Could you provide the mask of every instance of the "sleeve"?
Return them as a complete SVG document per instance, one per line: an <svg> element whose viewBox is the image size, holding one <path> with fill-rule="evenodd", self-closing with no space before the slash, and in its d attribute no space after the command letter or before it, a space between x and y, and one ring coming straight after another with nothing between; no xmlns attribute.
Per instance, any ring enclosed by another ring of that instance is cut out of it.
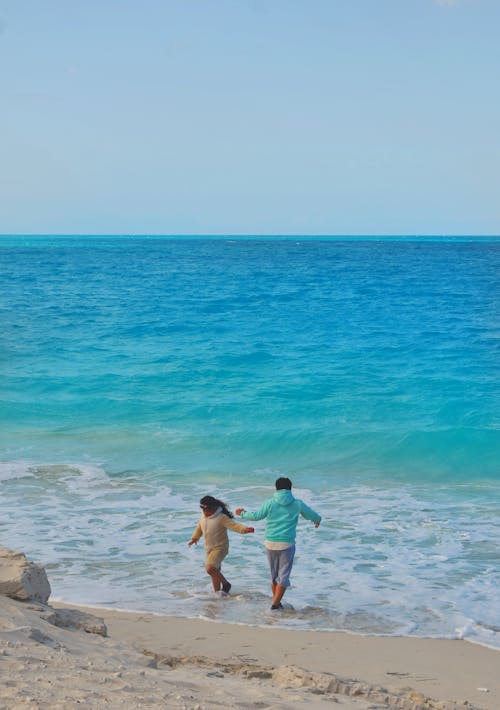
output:
<svg viewBox="0 0 500 710"><path fill-rule="evenodd" d="M246 526L237 522L233 519L232 519L225 515L222 516L222 521L225 528L230 529L236 532L243 534L246 530Z"/></svg>
<svg viewBox="0 0 500 710"><path fill-rule="evenodd" d="M300 513L303 517L316 523L321 522L321 516L313 510L302 501L300 501Z"/></svg>
<svg viewBox="0 0 500 710"><path fill-rule="evenodd" d="M254 512L243 511L240 517L245 520L250 520L255 521L260 520L264 518L269 514L269 510L272 502L272 500L269 500L264 503L260 509Z"/></svg>
<svg viewBox="0 0 500 710"><path fill-rule="evenodd" d="M200 522L199 521L191 537L192 541L197 541L201 538L203 534Z"/></svg>

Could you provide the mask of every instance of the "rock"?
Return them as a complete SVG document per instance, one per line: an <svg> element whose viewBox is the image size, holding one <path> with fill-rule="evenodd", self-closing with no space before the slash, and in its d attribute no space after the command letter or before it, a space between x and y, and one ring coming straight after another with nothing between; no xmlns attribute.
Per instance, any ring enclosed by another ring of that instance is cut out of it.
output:
<svg viewBox="0 0 500 710"><path fill-rule="evenodd" d="M265 669L261 669L243 668L242 673L246 678L251 679L268 679L273 677L273 672Z"/></svg>
<svg viewBox="0 0 500 710"><path fill-rule="evenodd" d="M51 592L45 569L41 566L27 559L22 552L10 550L0 546L0 594L22 601L32 600L46 604Z"/></svg>
<svg viewBox="0 0 500 710"><path fill-rule="evenodd" d="M309 672L294 666L285 666L276 668L272 674L272 681L277 684L288 687L297 687L308 688L317 693L334 693L339 692L339 681L333 674Z"/></svg>
<svg viewBox="0 0 500 710"><path fill-rule="evenodd" d="M19 633L23 634L28 639L55 649L60 649L61 647L58 641L54 639L50 636L44 633L38 628L29 626L19 627L15 630Z"/></svg>
<svg viewBox="0 0 500 710"><path fill-rule="evenodd" d="M96 634L107 637L107 628L103 619L88 613L77 610L69 609L51 609L42 616L45 620L57 627L79 630L82 630L88 633Z"/></svg>

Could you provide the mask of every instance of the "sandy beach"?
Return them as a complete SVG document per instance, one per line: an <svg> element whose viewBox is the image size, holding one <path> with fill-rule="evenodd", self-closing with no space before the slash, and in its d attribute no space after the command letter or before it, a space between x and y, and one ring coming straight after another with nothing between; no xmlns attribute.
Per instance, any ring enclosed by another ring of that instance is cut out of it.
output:
<svg viewBox="0 0 500 710"><path fill-rule="evenodd" d="M341 633L296 631L252 627L199 620L71 606L52 602L50 606L32 602L20 602L0 595L0 708L74 708L82 704L94 708L214 708L223 705L233 708L294 708L306 704L318 708L335 701L338 707L362 710L381 708L459 708L497 710L500 705L500 655L497 651L463 641L359 636Z"/></svg>

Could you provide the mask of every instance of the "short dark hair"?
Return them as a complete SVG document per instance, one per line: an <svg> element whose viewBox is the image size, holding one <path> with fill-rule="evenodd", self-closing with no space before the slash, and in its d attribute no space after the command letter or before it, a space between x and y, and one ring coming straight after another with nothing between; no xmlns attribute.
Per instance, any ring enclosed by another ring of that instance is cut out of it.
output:
<svg viewBox="0 0 500 710"><path fill-rule="evenodd" d="M290 479L286 477L280 477L275 481L276 490L284 490L282 489L291 490L292 488L292 483Z"/></svg>

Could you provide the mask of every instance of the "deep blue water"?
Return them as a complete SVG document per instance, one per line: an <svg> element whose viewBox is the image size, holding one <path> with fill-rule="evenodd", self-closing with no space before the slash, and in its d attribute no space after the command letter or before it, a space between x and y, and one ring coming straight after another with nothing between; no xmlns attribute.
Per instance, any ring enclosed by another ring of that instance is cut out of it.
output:
<svg viewBox="0 0 500 710"><path fill-rule="evenodd" d="M296 607L278 623L306 628L343 628L361 632L461 635L500 646L500 558L499 305L500 241L483 239L414 240L105 238L71 237L0 237L1 382L0 387L0 544L21 548L46 563L56 598L259 624L267 604L267 571L262 551L263 524L253 538L233 535L227 573L236 579L234 599L212 600L203 571L203 550L188 550L186 543L196 522L198 497L214 492L232 505L257 506L270 494L277 475L290 475L297 492L325 517L318 531L305 524L300 526L298 555L289 600ZM321 579L320 591L311 591L311 578ZM173 567L181 582L170 589ZM147 585L153 575L158 591Z"/></svg>

